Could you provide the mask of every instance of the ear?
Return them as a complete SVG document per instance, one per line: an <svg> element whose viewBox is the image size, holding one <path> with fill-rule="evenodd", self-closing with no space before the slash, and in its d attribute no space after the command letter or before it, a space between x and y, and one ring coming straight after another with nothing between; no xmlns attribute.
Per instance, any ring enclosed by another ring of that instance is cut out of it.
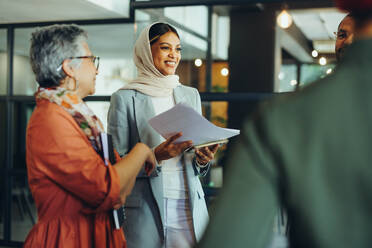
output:
<svg viewBox="0 0 372 248"><path fill-rule="evenodd" d="M70 64L69 66L70 60L67 59L63 61L62 65L62 69L66 75L72 78L74 77L74 69Z"/></svg>

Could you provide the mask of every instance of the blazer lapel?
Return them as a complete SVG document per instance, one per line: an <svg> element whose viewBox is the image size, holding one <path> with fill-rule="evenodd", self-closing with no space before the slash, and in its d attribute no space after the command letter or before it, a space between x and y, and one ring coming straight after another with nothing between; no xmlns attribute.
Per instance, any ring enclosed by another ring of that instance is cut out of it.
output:
<svg viewBox="0 0 372 248"><path fill-rule="evenodd" d="M148 120L155 116L153 105L150 97L143 94L137 92L134 98L135 110L135 117L137 125L139 137L141 142L145 143L151 148L153 148L160 144L160 135L148 124Z"/></svg>
<svg viewBox="0 0 372 248"><path fill-rule="evenodd" d="M135 113L134 113L136 121L140 142L147 144L150 148L154 148L161 143L160 136L148 123L148 120L155 116L155 113L151 98L148 96L141 93L137 92L135 98L134 96ZM164 211L163 188L162 172L157 176L149 178L150 183L153 195L156 201L158 207L161 220L161 228L163 231Z"/></svg>

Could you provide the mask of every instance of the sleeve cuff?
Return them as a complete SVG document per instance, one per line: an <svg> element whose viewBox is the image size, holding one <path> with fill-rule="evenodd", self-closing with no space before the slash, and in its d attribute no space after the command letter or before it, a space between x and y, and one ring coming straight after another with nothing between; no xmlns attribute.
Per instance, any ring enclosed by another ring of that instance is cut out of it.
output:
<svg viewBox="0 0 372 248"><path fill-rule="evenodd" d="M210 165L210 161L205 164L200 164L196 158L195 157L195 162L198 167L201 168L205 168Z"/></svg>

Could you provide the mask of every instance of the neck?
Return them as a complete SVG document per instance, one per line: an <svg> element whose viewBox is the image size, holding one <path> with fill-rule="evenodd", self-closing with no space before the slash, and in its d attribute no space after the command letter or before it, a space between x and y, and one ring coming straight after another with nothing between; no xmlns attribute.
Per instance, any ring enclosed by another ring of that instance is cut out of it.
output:
<svg viewBox="0 0 372 248"><path fill-rule="evenodd" d="M64 88L74 93L82 99L86 97L88 95L84 95L78 87L76 90L76 81L73 80L73 79L66 77L66 78L60 81L60 85L59 86L60 88Z"/></svg>

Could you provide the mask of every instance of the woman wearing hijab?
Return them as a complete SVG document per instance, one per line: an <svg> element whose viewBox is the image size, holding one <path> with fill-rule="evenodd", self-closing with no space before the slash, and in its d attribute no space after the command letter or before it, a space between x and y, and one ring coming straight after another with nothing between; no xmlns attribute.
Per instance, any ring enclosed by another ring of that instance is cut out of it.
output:
<svg viewBox="0 0 372 248"><path fill-rule="evenodd" d="M87 36L84 30L75 25L54 25L37 30L32 34L30 54L31 63L39 88L35 95L37 105L28 123L26 141L28 178L31 191L37 207L38 215L38 221L27 236L24 247L67 247L71 248L92 247L126 247L125 239L122 231L114 229L111 222L112 209L120 207L131 190L134 184L136 176L145 162L149 164L149 173L155 168L155 159L151 150L144 144L133 144L133 149L122 159L117 155L115 164L106 166L100 155L102 151L100 133L104 132L102 124L82 99L95 92L95 79L98 72L98 58L92 54L87 43Z"/></svg>
<svg viewBox="0 0 372 248"><path fill-rule="evenodd" d="M174 141L183 134L179 133L165 140L153 129L147 124L149 119L171 108L176 104L180 103L187 104L201 114L201 103L199 94L196 89L180 84L179 79L175 72L181 58L181 48L179 36L176 30L168 24L162 23L155 23L145 28L140 35L135 45L134 52L134 61L138 70L138 77L126 86L112 95L108 119L108 132L113 135L114 144L120 155L124 156L136 142L142 142L153 148L158 165L156 170L149 176L139 173L135 185L125 204L127 216L124 227L129 248L144 247L148 248L167 247L192 247L200 237L208 221L208 214L203 191L198 175L206 175L209 169L209 162L213 157L219 145L196 150L195 153L185 154L184 150L192 145L191 140L175 144Z"/></svg>

